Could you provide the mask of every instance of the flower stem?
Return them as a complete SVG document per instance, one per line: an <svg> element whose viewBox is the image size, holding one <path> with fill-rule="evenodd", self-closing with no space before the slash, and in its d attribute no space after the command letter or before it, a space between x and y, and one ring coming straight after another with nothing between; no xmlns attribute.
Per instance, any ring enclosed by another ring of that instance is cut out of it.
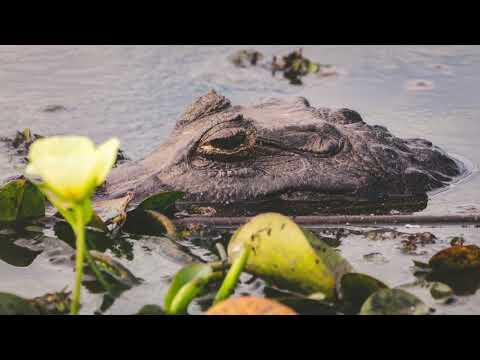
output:
<svg viewBox="0 0 480 360"><path fill-rule="evenodd" d="M241 273L246 265L250 252L250 247L245 246L241 251L237 259L233 263L224 279L222 284L214 299L214 304L219 302L228 298L234 289L237 283Z"/></svg>
<svg viewBox="0 0 480 360"><path fill-rule="evenodd" d="M79 208L74 208L76 224L71 224L73 228L74 232L76 236L76 275L70 314L73 315L79 314L78 313L80 305L80 297L84 263L85 249L85 226L83 216L83 210Z"/></svg>

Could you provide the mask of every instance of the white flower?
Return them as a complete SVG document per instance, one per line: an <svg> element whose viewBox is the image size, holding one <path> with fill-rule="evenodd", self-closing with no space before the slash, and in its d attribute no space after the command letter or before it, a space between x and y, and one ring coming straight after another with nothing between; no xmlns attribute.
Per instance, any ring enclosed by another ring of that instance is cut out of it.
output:
<svg viewBox="0 0 480 360"><path fill-rule="evenodd" d="M58 136L39 139L32 144L29 153L29 163L26 169L26 174L40 177L45 187L62 201L79 203L90 197L96 187L104 182L115 162L119 146L119 139L113 138L96 148L93 142L86 137L74 136Z"/></svg>

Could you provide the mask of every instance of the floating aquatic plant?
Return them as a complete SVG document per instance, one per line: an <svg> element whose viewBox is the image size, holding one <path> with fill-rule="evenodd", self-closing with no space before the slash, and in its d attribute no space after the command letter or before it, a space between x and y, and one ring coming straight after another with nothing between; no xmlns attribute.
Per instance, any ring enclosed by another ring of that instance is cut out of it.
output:
<svg viewBox="0 0 480 360"><path fill-rule="evenodd" d="M28 181L24 179L17 179L7 183L0 188L0 222L17 222L32 218L43 216L45 212L44 197L40 191Z"/></svg>
<svg viewBox="0 0 480 360"><path fill-rule="evenodd" d="M238 282L240 275L244 270L267 280L283 288L296 290L311 295L332 300L336 297L336 287L342 275L351 271L351 265L331 248L311 233L301 228L287 217L274 213L265 213L257 216L241 227L233 234L228 247L228 261L230 267L214 299L214 304L219 304L230 296ZM220 271L227 265L222 261L218 263L200 264L190 264L180 270L175 276L164 300L164 307L167 314L185 313L190 302L201 292L208 282L223 276Z"/></svg>
<svg viewBox="0 0 480 360"><path fill-rule="evenodd" d="M29 151L29 163L26 169L26 173L71 226L76 236L76 277L71 308L71 315L79 312L81 284L83 273L83 266L85 257L94 271L97 270L86 249L85 234L85 227L91 219L93 214L91 199L96 187L102 184L115 163L119 146L119 140L114 138L96 148L93 142L86 137L72 136L41 138L32 144Z"/></svg>
<svg viewBox="0 0 480 360"><path fill-rule="evenodd" d="M228 254L231 261L238 258L245 245L252 249L245 266L246 271L270 281L278 287L306 294L322 292L328 300L336 297L336 288L342 275L352 271L352 266L332 248L319 239L312 233L300 227L288 217L275 213L264 213L255 217L236 231L232 237L228 246Z"/></svg>

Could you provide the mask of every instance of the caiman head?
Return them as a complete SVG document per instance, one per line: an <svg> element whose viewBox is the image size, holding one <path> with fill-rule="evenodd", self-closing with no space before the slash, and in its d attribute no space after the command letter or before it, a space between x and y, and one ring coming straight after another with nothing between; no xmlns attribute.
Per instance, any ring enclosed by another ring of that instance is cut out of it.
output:
<svg viewBox="0 0 480 360"><path fill-rule="evenodd" d="M258 203L294 201L307 202L329 199L364 199L384 201L397 196L404 198L425 198L428 191L444 186L464 171L463 165L427 140L419 139L400 139L391 134L385 127L367 125L356 111L345 109L314 108L304 98L298 97L267 100L251 106L232 106L229 100L212 90L191 104L178 121L172 134L162 145L143 160L123 165L113 171L107 181L105 193L110 197L121 196L131 190L138 200L163 190L178 190L186 193L185 201L217 204Z"/></svg>

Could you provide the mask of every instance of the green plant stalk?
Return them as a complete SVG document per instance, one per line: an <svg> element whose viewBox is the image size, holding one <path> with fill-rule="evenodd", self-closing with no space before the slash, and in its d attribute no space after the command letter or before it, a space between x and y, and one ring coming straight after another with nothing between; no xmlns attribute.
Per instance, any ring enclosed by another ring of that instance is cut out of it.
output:
<svg viewBox="0 0 480 360"><path fill-rule="evenodd" d="M181 288L181 289L175 297L172 302L170 309L168 309L168 314L173 315L182 314L186 312L188 306L193 298L199 294L203 287L208 281L208 279L202 278L196 278L191 281Z"/></svg>
<svg viewBox="0 0 480 360"><path fill-rule="evenodd" d="M246 265L250 252L250 246L245 246L238 257L233 263L226 276L220 288L215 297L213 304L215 304L229 297L233 291L237 283L241 273Z"/></svg>
<svg viewBox="0 0 480 360"><path fill-rule="evenodd" d="M222 278L222 272L214 272L205 277L199 277L195 278L183 286L174 298L169 308L165 308L165 312L169 315L174 315L185 314L189 305L194 298L202 291L205 285L211 281Z"/></svg>
<svg viewBox="0 0 480 360"><path fill-rule="evenodd" d="M75 206L73 210L75 214L74 217L76 221L72 224L70 224L72 227L76 236L76 272L75 283L72 297L72 301L70 313L72 315L77 315L79 310L80 304L80 299L81 287L83 275L83 269L85 252L86 248L85 243L85 223L83 215L83 210L81 206Z"/></svg>

